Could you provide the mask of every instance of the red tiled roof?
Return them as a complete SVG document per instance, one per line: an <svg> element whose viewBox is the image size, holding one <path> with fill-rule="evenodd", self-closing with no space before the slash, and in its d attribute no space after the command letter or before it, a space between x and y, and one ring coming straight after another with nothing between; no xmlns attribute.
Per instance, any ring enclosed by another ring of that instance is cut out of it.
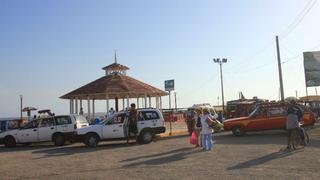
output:
<svg viewBox="0 0 320 180"><path fill-rule="evenodd" d="M97 99L106 99L106 95L108 92L108 98L113 99L117 97L122 98L129 96L129 98L145 97L145 95L152 97L159 96L163 96L168 95L168 93L152 86L147 84L128 76L119 74L114 74L112 75L104 76L73 91L60 97L60 98L65 99L77 98L80 99L86 99L89 95L91 100L92 98Z"/></svg>

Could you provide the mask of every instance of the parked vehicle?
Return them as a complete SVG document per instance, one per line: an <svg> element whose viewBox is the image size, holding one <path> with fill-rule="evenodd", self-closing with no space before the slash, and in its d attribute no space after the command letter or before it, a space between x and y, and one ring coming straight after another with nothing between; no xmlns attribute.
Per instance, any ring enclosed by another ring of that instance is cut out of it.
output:
<svg viewBox="0 0 320 180"><path fill-rule="evenodd" d="M124 111L116 113L105 121L100 124L82 128L77 129L75 136L75 140L81 141L88 146L93 147L97 146L100 141L125 139L127 137L128 127L128 111ZM138 132L138 142L143 143L149 143L152 141L155 134L165 133L164 119L162 113L157 109L147 108L149 109L138 109L138 120L137 124Z"/></svg>
<svg viewBox="0 0 320 180"><path fill-rule="evenodd" d="M83 116L77 115L63 115L61 116L50 116L42 117L35 119L18 129L11 130L5 131L0 133L0 144L5 144L6 147L13 147L17 144L27 144L37 142L53 141L55 145L60 146L64 145L66 140L70 140L74 132L77 128L88 126L88 122Z"/></svg>
<svg viewBox="0 0 320 180"><path fill-rule="evenodd" d="M22 126L28 122L26 119L9 118L5 118L7 119L1 119L0 122L0 133L5 131L14 129L18 129Z"/></svg>
<svg viewBox="0 0 320 180"><path fill-rule="evenodd" d="M285 129L286 127L287 109L287 105L284 103L264 103L260 105L257 105L255 109L248 116L237 118L229 119L224 121L224 130L231 130L235 136L241 136L245 134L245 132L252 131L266 130L277 129ZM304 125L313 125L315 122L315 117L313 113L305 108L304 114L302 120Z"/></svg>

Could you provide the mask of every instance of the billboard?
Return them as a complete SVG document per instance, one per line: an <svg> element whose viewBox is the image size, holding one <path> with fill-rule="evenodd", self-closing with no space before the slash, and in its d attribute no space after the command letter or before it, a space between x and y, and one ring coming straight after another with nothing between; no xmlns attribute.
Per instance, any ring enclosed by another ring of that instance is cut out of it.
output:
<svg viewBox="0 0 320 180"><path fill-rule="evenodd" d="M314 52L305 52L303 53L304 59L305 77L306 85L307 87L320 86L320 51L316 51Z"/></svg>
<svg viewBox="0 0 320 180"><path fill-rule="evenodd" d="M165 83L165 91L170 91L174 90L174 80L166 80Z"/></svg>

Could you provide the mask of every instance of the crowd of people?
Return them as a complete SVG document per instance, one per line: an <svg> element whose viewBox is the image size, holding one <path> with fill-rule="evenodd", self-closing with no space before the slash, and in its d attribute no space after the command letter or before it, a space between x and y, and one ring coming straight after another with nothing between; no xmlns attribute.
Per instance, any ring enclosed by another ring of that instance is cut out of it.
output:
<svg viewBox="0 0 320 180"><path fill-rule="evenodd" d="M217 120L212 116L207 108L198 108L196 109L195 110L195 115L193 120L195 121L194 126L195 124L194 130L190 138L190 143L195 145L196 147L200 147L205 151L211 151L213 148L213 127L220 122Z"/></svg>

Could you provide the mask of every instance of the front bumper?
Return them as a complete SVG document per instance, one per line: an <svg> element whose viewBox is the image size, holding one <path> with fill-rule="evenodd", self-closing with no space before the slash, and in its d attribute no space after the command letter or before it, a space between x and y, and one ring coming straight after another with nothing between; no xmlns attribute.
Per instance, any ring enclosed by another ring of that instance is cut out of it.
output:
<svg viewBox="0 0 320 180"><path fill-rule="evenodd" d="M154 133L157 134L165 133L166 129L165 127L156 127L158 128L153 128Z"/></svg>

